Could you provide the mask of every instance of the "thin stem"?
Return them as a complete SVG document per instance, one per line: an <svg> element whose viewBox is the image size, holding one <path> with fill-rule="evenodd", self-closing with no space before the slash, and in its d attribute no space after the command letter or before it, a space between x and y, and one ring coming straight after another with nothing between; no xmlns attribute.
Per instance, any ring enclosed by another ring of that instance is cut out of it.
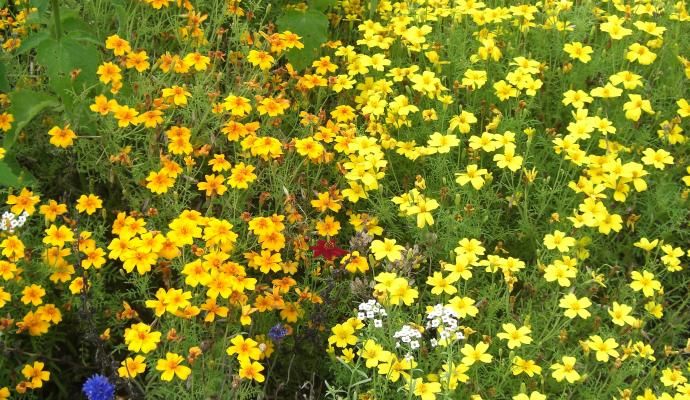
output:
<svg viewBox="0 0 690 400"><path fill-rule="evenodd" d="M61 39L62 33L59 6L59 0L51 0L51 6L54 19L55 31L56 38L58 41Z"/></svg>

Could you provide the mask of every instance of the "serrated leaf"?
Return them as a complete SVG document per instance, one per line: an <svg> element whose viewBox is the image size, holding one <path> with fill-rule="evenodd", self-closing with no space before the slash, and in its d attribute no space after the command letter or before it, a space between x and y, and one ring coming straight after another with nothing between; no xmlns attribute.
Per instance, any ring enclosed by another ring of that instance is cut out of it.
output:
<svg viewBox="0 0 690 400"><path fill-rule="evenodd" d="M18 133L22 131L27 124L41 112L46 109L59 106L59 102L52 96L46 93L25 90L10 93L9 96L11 101L11 105L9 111L13 116L15 120L11 130L4 136L4 149L9 150L16 140Z"/></svg>
<svg viewBox="0 0 690 400"><path fill-rule="evenodd" d="M324 11L329 7L334 7L338 1L334 0L309 0L308 5L309 3L309 7L322 11Z"/></svg>
<svg viewBox="0 0 690 400"><path fill-rule="evenodd" d="M55 92L60 96L66 108L70 109L73 104L73 97L70 92L80 93L96 82L96 71L99 58L97 49L92 45L81 43L73 38L63 37L61 41L51 38L43 42L37 49L37 55L36 59L46 70L50 85ZM72 78L72 71L80 71L74 80Z"/></svg>
<svg viewBox="0 0 690 400"><path fill-rule="evenodd" d="M0 62L0 92L4 92L6 93L10 91L9 80L8 82L6 68L3 62Z"/></svg>
<svg viewBox="0 0 690 400"><path fill-rule="evenodd" d="M301 41L304 45L304 49L292 49L286 53L288 60L296 70L302 70L310 65L317 57L320 50L320 46L328 39L328 29L329 23L326 15L319 11L311 9L304 12L293 10L288 10L277 19L278 28L282 31L288 30L302 37Z"/></svg>

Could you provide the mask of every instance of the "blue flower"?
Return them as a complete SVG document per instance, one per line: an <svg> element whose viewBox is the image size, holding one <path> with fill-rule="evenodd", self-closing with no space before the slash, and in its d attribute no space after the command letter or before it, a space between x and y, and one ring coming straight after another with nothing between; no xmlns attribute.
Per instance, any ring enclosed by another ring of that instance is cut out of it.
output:
<svg viewBox="0 0 690 400"><path fill-rule="evenodd" d="M103 375L96 374L87 379L83 385L82 390L89 400L111 400L114 398L115 386L109 382L109 380Z"/></svg>
<svg viewBox="0 0 690 400"><path fill-rule="evenodd" d="M288 331L288 330L279 323L269 329L268 335L273 341L277 342L281 340L287 335Z"/></svg>

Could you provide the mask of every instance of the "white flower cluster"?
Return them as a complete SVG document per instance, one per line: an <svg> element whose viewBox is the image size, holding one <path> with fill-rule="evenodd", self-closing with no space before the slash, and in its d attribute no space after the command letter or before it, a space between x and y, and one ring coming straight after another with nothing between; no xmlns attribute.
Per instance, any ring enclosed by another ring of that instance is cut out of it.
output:
<svg viewBox="0 0 690 400"><path fill-rule="evenodd" d="M417 329L409 325L405 325L393 335L396 340L396 348L398 348L404 344L409 346L413 350L420 347L420 340L422 337L422 333Z"/></svg>
<svg viewBox="0 0 690 400"><path fill-rule="evenodd" d="M8 233L13 233L16 228L23 226L27 219L29 215L26 211L22 212L18 217L13 212L5 211L2 215L0 219L0 230L10 232Z"/></svg>
<svg viewBox="0 0 690 400"><path fill-rule="evenodd" d="M459 326L458 315L451 309L441 304L436 304L431 310L427 312L427 320L426 329L436 329L438 335L438 339L431 339L431 346L436 347L439 343L445 345L456 340L461 340L465 338L463 333Z"/></svg>
<svg viewBox="0 0 690 400"><path fill-rule="evenodd" d="M375 300L372 299L358 305L358 319L364 322L368 320L373 320L375 327L380 328L382 327L382 318L387 316L386 310L384 309L382 305Z"/></svg>

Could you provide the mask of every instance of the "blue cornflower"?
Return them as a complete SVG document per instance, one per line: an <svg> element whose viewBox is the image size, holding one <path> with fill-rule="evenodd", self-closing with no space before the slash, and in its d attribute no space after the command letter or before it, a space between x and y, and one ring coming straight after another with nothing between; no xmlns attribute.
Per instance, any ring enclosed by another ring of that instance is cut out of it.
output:
<svg viewBox="0 0 690 400"><path fill-rule="evenodd" d="M268 335L273 341L277 342L281 340L288 334L288 330L279 323L269 329Z"/></svg>
<svg viewBox="0 0 690 400"><path fill-rule="evenodd" d="M89 400L111 400L114 398L115 386L109 382L109 380L103 375L96 374L87 379L83 385L82 390Z"/></svg>

